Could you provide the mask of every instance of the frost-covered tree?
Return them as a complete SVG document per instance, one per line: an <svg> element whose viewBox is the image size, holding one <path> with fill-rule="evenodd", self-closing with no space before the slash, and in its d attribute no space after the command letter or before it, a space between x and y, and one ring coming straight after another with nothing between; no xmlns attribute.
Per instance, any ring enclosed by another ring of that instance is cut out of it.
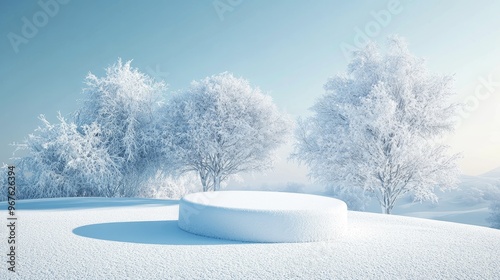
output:
<svg viewBox="0 0 500 280"><path fill-rule="evenodd" d="M279 112L269 96L265 95L258 89L251 87L247 81L241 78L237 78L227 72L193 82L188 90L174 96L164 110L162 125L164 151L168 159L173 159L181 172L194 171L199 174L204 191L219 190L221 185L229 176L241 172L267 169L271 166L274 152L285 140L290 131L291 123L287 115Z"/></svg>
<svg viewBox="0 0 500 280"><path fill-rule="evenodd" d="M188 193L200 191L200 185L197 173L190 172L177 176L160 169L152 176L149 175L145 178L141 178L142 186L139 196L144 197L165 199L163 198L174 199L179 199Z"/></svg>
<svg viewBox="0 0 500 280"><path fill-rule="evenodd" d="M17 177L19 198L61 197L76 196L94 196L110 194L117 183L119 163L109 154L106 145L96 135L102 133L101 129L95 122L78 128L75 123L67 122L60 114L58 117L59 123L52 124L41 114L40 119L43 124L21 144L16 147L25 151L27 155L19 160L16 165L18 172Z"/></svg>
<svg viewBox="0 0 500 280"><path fill-rule="evenodd" d="M131 67L131 60L123 64L120 58L117 63L107 68L105 77L97 77L90 73L87 77L82 106L75 115L76 124L80 127L94 123L100 128L100 132L93 135L104 145L110 157L119 170L118 183L113 191L108 195L113 196L132 196L137 195L139 188L137 177L146 172L156 172L156 166L160 152L160 143L157 138L159 134L155 131L158 111L162 103L162 95L166 85L162 82L157 82L137 69Z"/></svg>
<svg viewBox="0 0 500 280"><path fill-rule="evenodd" d="M308 165L312 177L329 185L335 185L342 188L358 188L371 193L377 198L384 213L390 214L397 200L409 192L417 201L428 200L438 201L434 191L438 188L444 190L456 186L458 171L456 163L457 155L448 155L448 148L439 141L445 134L453 131L453 118L456 107L451 100L454 94L452 76L433 74L427 70L423 60L412 55L408 50L405 41L398 37L390 37L387 54L381 54L376 45L370 44L362 50L355 52L346 72L329 79L324 87L326 92L312 108L313 116L305 120L299 121L295 153L291 156Z"/></svg>
<svg viewBox="0 0 500 280"><path fill-rule="evenodd" d="M19 160L16 164L22 172L17 178L20 198L83 196L136 196L143 191L140 178L147 178L154 175L159 166L160 146L159 134L156 130L157 112L161 104L162 95L165 85L161 82L157 82L130 66L130 62L122 63L120 59L117 63L107 68L105 76L99 78L92 74L87 75L82 106L73 116L75 118L68 121L59 115L59 123L49 123L42 114L40 118L43 124L21 144L16 145L18 150L23 150L27 155Z"/></svg>

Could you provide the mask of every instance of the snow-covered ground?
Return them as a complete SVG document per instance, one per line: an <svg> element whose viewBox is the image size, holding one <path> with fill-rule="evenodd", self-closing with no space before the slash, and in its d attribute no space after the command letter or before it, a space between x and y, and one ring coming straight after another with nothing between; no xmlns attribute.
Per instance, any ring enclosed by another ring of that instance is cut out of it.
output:
<svg viewBox="0 0 500 280"><path fill-rule="evenodd" d="M16 242L17 246L17 275L8 272L6 262L2 261L4 268L0 269L0 279L500 279L500 230L462 224L407 217L357 212L348 212L348 235L334 242L292 243L245 243L201 237L180 230L177 225L178 211L178 201L145 199L65 198L18 201ZM0 242L2 252L7 252L6 227L2 226L1 234L6 242ZM0 209L7 208L4 201Z"/></svg>

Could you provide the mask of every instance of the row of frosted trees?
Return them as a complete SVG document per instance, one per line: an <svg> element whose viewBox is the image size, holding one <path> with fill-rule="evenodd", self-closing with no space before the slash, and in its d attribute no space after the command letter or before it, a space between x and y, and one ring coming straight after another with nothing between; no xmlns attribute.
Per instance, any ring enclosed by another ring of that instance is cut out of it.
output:
<svg viewBox="0 0 500 280"><path fill-rule="evenodd" d="M113 196L164 195L179 196L188 191L185 186L198 185L202 191L218 191L231 176L241 172L264 170L271 167L277 148L287 141L294 125L290 117L277 109L270 97L251 85L245 79L236 77L229 73L223 73L193 82L189 88L176 94L166 94L166 84L155 80L119 60L115 65L109 67L103 77L87 76L81 108L67 120L59 115L57 123L51 123L41 116L42 125L21 144L16 147L28 153L16 163L23 174L18 179L20 196L26 198L68 196ZM384 55L374 43L354 53L346 72L329 79L325 85L325 93L311 109L313 115L297 122L295 134L295 151L290 157L309 166L311 177L344 197L352 205L366 194L377 198L384 213L390 213L397 199L411 193L415 200L437 200L433 190L453 188L457 182L456 155L450 155L440 139L453 130L453 118L457 106L450 101L454 94L451 76L428 73L423 60L412 55L402 39L394 37L389 39L388 50Z"/></svg>
<svg viewBox="0 0 500 280"><path fill-rule="evenodd" d="M165 95L166 87L164 83L155 81L131 66L130 62L122 63L120 59L116 64L107 68L105 77L97 77L92 74L87 75L84 96L80 109L68 120L59 115L57 123L51 123L41 116L42 125L17 148L26 151L28 155L20 159L16 166L24 172L17 179L19 186L18 196L26 198L68 196L135 196L169 192L177 193L175 188L185 188L186 184L193 185L192 177L196 175L204 191L217 191L230 176L239 172L265 169L271 166L273 151L285 141L291 127L290 118L279 112L270 97L251 87L247 81L227 73L212 76L193 83L183 92L169 96ZM158 184L167 186L166 190L157 189ZM185 191L180 190L177 196Z"/></svg>

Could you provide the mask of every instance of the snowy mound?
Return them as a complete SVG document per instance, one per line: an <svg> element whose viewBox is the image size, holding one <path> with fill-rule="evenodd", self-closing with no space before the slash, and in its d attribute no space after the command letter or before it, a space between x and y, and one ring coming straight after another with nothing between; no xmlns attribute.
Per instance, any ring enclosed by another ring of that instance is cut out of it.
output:
<svg viewBox="0 0 500 280"><path fill-rule="evenodd" d="M222 191L224 192L201 193L193 193L182 198L179 204L179 219L178 224L180 228L188 232L200 235L225 239L255 242L304 242L332 240L344 232L347 222L347 206L343 201L327 197L304 194L276 192L246 191Z"/></svg>

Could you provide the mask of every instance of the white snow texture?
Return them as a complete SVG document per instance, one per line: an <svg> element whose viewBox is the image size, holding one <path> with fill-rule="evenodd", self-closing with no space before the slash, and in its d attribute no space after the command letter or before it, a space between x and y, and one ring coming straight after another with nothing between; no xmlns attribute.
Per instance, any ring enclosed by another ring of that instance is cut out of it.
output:
<svg viewBox="0 0 500 280"><path fill-rule="evenodd" d="M0 279L225 279L442 279L500 279L500 231L490 228L407 217L348 211L347 233L340 240L302 243L246 243L203 237L185 232L177 226L178 205L176 200L141 199L133 198L61 198L55 199L18 200L19 227L17 231L16 250L19 261L15 273L8 272L6 262L0 270ZM0 252L7 252L7 242L1 241ZM1 234L6 237L6 227L2 226ZM7 204L1 201L0 209L6 209Z"/></svg>
<svg viewBox="0 0 500 280"><path fill-rule="evenodd" d="M245 191L224 191L208 193L204 192L190 194L182 198L179 204L179 227L188 232L205 236L233 240L253 242L305 242L334 240L343 234L347 223L347 205L342 201L334 198L305 194L277 192Z"/></svg>

